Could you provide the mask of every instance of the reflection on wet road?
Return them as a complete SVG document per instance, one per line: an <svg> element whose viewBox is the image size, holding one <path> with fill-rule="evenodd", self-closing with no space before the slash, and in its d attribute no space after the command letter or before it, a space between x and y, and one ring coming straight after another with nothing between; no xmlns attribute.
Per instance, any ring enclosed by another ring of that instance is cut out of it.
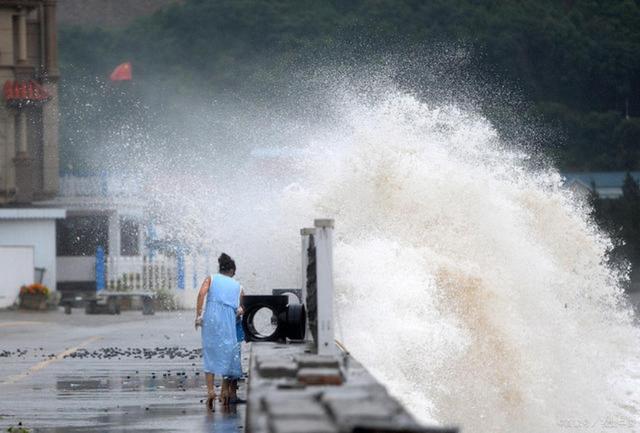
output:
<svg viewBox="0 0 640 433"><path fill-rule="evenodd" d="M4 327L0 333L0 428L4 431L11 426L23 426L38 432L162 432L166 431L213 432L240 432L244 430L244 406L232 407L226 411L218 404L214 413L207 412L205 405L206 386L201 367L199 334L193 330L192 313L159 313L154 316L142 316L137 311L118 316L87 316L75 310L72 316L55 313L44 314L0 313L0 328L2 323L31 322L24 326ZM241 381L240 396L244 397L245 384ZM245 362L249 351L243 350Z"/></svg>

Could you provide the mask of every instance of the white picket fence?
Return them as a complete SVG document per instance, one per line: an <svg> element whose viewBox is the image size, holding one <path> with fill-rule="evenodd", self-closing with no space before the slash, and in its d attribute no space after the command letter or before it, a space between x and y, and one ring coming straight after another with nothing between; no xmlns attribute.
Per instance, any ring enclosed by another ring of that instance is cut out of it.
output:
<svg viewBox="0 0 640 433"><path fill-rule="evenodd" d="M105 285L107 290L114 291L131 291L170 292L174 294L176 299L181 306L188 308L195 304L198 290L203 279L214 269L213 264L207 257L196 255L184 255L183 272L179 272L178 258L157 254L153 257L141 256L105 256Z"/></svg>

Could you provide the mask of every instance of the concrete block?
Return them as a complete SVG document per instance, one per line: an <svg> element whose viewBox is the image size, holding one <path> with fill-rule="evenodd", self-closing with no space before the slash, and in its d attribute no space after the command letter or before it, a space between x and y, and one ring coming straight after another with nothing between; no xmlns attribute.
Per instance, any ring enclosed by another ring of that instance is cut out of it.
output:
<svg viewBox="0 0 640 433"><path fill-rule="evenodd" d="M328 404L333 401L342 402L349 404L350 402L370 400L373 394L365 388L360 388L340 387L338 388L331 388L324 391L321 397L321 402L324 404Z"/></svg>
<svg viewBox="0 0 640 433"><path fill-rule="evenodd" d="M272 353L263 353L254 356L255 359L258 366L263 363L280 362L284 361L289 362L294 362L293 356L287 356L283 352L281 356L275 355Z"/></svg>
<svg viewBox="0 0 640 433"><path fill-rule="evenodd" d="M360 422L370 422L391 421L400 411L398 404L395 400L387 399L382 400L358 401L347 402L335 400L326 405L334 418L335 422L340 425L354 425Z"/></svg>
<svg viewBox="0 0 640 433"><path fill-rule="evenodd" d="M295 357L294 359L298 364L302 368L340 368L338 357L309 354L302 354Z"/></svg>
<svg viewBox="0 0 640 433"><path fill-rule="evenodd" d="M264 425L256 421L264 420L269 433L353 433L353 428L360 428L359 432L364 433L374 432L378 433L401 432L422 433L431 431L420 426L370 373L355 358L350 358L348 368L342 368L342 357L320 356L308 352L305 346L273 343L252 343L247 412L247 426L251 432L264 433Z"/></svg>
<svg viewBox="0 0 640 433"><path fill-rule="evenodd" d="M297 376L298 381L307 385L340 385L343 383L343 379L340 370L336 368L303 368L298 371Z"/></svg>
<svg viewBox="0 0 640 433"><path fill-rule="evenodd" d="M270 420L270 433L337 433L338 431L334 424L327 419L290 418L274 418Z"/></svg>
<svg viewBox="0 0 640 433"><path fill-rule="evenodd" d="M265 400L265 405L268 415L275 418L301 418L299 417L314 419L328 419L328 414L325 408L317 401L309 399L292 399L290 400L284 400L280 401L276 400Z"/></svg>
<svg viewBox="0 0 640 433"><path fill-rule="evenodd" d="M252 433L269 433L270 429L268 421L269 419L266 413L258 411L254 411L248 408L247 410L246 423L246 431L250 431Z"/></svg>
<svg viewBox="0 0 640 433"><path fill-rule="evenodd" d="M261 408L267 409L268 404L273 404L284 403L292 401L310 401L319 402L320 392L314 391L310 388L296 389L292 389L278 390L271 387L261 390L263 394L261 397Z"/></svg>
<svg viewBox="0 0 640 433"><path fill-rule="evenodd" d="M260 375L265 378L294 377L296 377L298 371L298 367L296 363L292 361L282 360L270 360L268 361L259 362L258 367L258 371Z"/></svg>
<svg viewBox="0 0 640 433"><path fill-rule="evenodd" d="M457 428L423 427L414 423L409 425L405 424L399 424L394 421L390 423L386 422L371 422L359 424L348 428L348 430L342 430L351 433L458 433Z"/></svg>
<svg viewBox="0 0 640 433"><path fill-rule="evenodd" d="M278 380L275 385L278 390L301 390L305 389L306 385L298 382L296 378L286 378Z"/></svg>

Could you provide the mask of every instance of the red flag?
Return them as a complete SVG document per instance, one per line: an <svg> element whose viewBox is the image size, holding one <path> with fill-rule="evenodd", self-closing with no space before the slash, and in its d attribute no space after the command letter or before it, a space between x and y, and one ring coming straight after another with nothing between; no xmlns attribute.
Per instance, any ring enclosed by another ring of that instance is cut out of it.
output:
<svg viewBox="0 0 640 433"><path fill-rule="evenodd" d="M126 62L117 66L113 71L110 76L110 81L127 81L132 80L132 68L130 62Z"/></svg>

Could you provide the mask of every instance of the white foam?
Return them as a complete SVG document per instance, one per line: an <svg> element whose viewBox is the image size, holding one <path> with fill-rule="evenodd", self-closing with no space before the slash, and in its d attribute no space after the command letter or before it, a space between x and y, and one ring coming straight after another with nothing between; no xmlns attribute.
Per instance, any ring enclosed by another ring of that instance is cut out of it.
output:
<svg viewBox="0 0 640 433"><path fill-rule="evenodd" d="M256 290L298 284L299 249L298 229L321 217L336 218L335 276L341 335L351 352L377 375L421 420L459 424L468 432L601 431L616 422L616 433L639 428L640 334L633 325L631 311L625 307L619 281L622 275L606 262L610 241L589 221L587 208L563 189L557 171L528 169L528 156L503 142L486 118L448 106L431 106L403 93L390 90L365 98L350 94L338 96L332 121L300 135L296 152L269 151L268 159L256 152L252 159L227 171L222 175L174 186L176 221L188 214L199 227L193 241L205 238L236 257L245 286ZM185 206L185 196L196 198Z"/></svg>
<svg viewBox="0 0 640 433"><path fill-rule="evenodd" d="M585 208L561 188L557 172L527 170L525 154L509 150L486 120L452 107L430 107L410 96L396 93L370 104L355 104L345 111L347 123L335 145L328 145L339 162L311 187L316 197L312 213L336 218L336 287L345 343L420 419L461 424L466 431L519 432L559 431L578 424L598 431L614 418L620 432L637 425L638 413L623 406L633 406L617 382L624 378L638 384L637 374L632 380L624 364L638 365L638 334L629 311L621 306L620 275L605 263L609 241L590 224Z"/></svg>

